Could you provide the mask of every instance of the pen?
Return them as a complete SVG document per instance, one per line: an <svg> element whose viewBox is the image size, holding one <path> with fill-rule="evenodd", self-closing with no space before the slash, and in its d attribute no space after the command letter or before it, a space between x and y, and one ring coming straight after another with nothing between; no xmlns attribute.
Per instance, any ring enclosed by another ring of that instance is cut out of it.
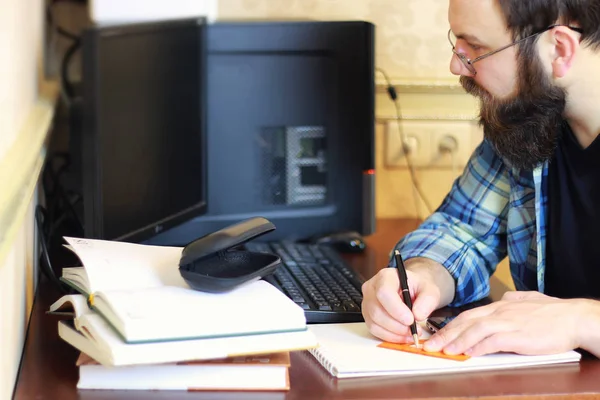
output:
<svg viewBox="0 0 600 400"><path fill-rule="evenodd" d="M400 289L401 287L403 301L412 313L412 303L409 290L406 271L400 252L396 249L394 253L400 284ZM420 345L417 330L416 321L413 321L410 327L411 333L413 337L416 347L420 349Z"/></svg>

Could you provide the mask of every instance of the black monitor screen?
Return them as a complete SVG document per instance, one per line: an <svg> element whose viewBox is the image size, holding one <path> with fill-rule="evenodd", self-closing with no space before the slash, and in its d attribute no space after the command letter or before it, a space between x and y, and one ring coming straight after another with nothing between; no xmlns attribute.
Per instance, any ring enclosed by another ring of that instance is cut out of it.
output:
<svg viewBox="0 0 600 400"><path fill-rule="evenodd" d="M198 20L116 27L90 30L84 40L84 149L84 177L85 230L88 237L140 241L197 215L204 213L206 207L205 188L203 78L203 31Z"/></svg>

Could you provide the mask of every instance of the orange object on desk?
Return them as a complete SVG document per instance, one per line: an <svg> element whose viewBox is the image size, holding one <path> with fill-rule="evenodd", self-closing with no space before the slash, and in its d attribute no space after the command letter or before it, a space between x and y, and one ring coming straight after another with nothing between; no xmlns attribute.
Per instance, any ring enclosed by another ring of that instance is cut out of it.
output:
<svg viewBox="0 0 600 400"><path fill-rule="evenodd" d="M450 355L442 352L429 352L425 351L422 347L417 349L414 344L408 343L402 344L400 343L382 342L377 347L385 348L395 350L401 351L433 357L446 359L458 361L464 361L470 358L470 356L465 354ZM426 342L425 341L421 341L421 345Z"/></svg>

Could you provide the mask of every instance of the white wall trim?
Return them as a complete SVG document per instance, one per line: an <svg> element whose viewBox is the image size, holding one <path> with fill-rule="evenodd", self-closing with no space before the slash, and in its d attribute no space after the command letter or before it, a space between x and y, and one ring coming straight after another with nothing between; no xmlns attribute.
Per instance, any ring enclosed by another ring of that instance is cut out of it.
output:
<svg viewBox="0 0 600 400"><path fill-rule="evenodd" d="M418 115L404 114L401 116L401 120L422 121L470 121L477 122L478 120L477 115L472 113L468 113L464 113L444 114L443 115L437 114L428 114ZM376 122L381 123L387 123L391 121L399 119L394 115L381 115L376 117Z"/></svg>
<svg viewBox="0 0 600 400"><path fill-rule="evenodd" d="M399 93L412 93L435 94L465 94L466 92L460 84L458 78L454 79L421 79L417 78L403 79L398 79L390 78L391 84L396 90ZM387 83L385 79L379 78L379 73L376 82L376 91L380 93L387 91Z"/></svg>
<svg viewBox="0 0 600 400"><path fill-rule="evenodd" d="M0 269L22 224L37 183L46 155L46 140L51 127L55 108L55 99L40 97L35 103L14 143L0 162Z"/></svg>

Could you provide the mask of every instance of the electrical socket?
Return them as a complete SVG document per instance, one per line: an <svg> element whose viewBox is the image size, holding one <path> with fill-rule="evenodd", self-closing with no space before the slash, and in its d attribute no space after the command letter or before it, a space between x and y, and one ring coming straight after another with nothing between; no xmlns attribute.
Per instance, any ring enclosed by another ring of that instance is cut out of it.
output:
<svg viewBox="0 0 600 400"><path fill-rule="evenodd" d="M404 134L402 136L399 128L397 120L391 120L387 123L386 132L386 137L387 141L385 151L385 165L392 168L408 166L406 155L404 151L403 141L405 140L409 158L411 163L414 167L423 167L429 164L431 157L430 151L431 145L431 135L426 126L420 121L399 121Z"/></svg>
<svg viewBox="0 0 600 400"><path fill-rule="evenodd" d="M467 163L474 149L471 147L472 139L471 135L473 123L469 121L443 121L432 134L431 139L431 156L430 167L435 168L447 168L464 167ZM456 146L452 152L446 150L448 144Z"/></svg>
<svg viewBox="0 0 600 400"><path fill-rule="evenodd" d="M471 138L473 130L473 122L469 121L404 120L400 121L408 147L410 151L409 155L412 166L422 168L448 168L463 167L467 162L473 150L471 143ZM390 119L387 123L386 136L385 165L392 168L407 167L407 161L403 149L401 135L398 128L398 122ZM443 148L454 146L453 154Z"/></svg>

